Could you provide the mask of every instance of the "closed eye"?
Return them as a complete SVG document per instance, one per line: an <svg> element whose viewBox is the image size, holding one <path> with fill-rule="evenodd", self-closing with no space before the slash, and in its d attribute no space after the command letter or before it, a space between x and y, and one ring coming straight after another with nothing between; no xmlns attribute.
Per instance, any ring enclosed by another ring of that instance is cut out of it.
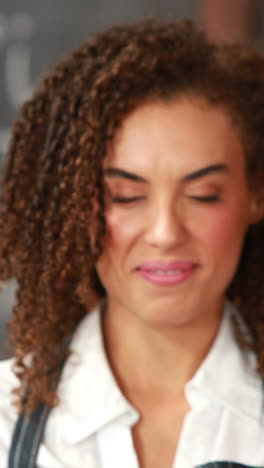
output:
<svg viewBox="0 0 264 468"><path fill-rule="evenodd" d="M190 198L194 199L194 200L207 203L211 203L220 201L220 199L219 195L212 195L208 196L191 196Z"/></svg>
<svg viewBox="0 0 264 468"><path fill-rule="evenodd" d="M122 204L130 203L144 199L144 197L143 196L131 197L115 197L113 196L111 200L112 200L113 203L124 203Z"/></svg>

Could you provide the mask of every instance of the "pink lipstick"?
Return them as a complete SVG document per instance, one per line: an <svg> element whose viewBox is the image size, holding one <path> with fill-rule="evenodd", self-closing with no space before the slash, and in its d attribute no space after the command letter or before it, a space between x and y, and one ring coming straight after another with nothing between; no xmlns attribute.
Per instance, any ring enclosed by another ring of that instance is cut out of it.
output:
<svg viewBox="0 0 264 468"><path fill-rule="evenodd" d="M145 279L150 282L160 286L171 286L176 285L183 282L191 277L198 265L188 261L178 261L168 262L154 261L152 262L145 262L138 266L137 270L140 275Z"/></svg>

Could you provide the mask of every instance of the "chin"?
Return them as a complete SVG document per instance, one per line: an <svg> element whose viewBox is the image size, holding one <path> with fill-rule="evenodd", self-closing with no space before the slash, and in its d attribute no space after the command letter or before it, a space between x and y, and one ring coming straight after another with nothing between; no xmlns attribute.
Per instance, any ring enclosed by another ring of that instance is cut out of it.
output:
<svg viewBox="0 0 264 468"><path fill-rule="evenodd" d="M183 307L175 306L175 303L173 306L163 305L163 307L157 307L157 306L141 308L145 312L139 315L137 314L139 319L149 326L164 328L172 328L184 326L191 322L197 318L193 314L186 310L185 311Z"/></svg>

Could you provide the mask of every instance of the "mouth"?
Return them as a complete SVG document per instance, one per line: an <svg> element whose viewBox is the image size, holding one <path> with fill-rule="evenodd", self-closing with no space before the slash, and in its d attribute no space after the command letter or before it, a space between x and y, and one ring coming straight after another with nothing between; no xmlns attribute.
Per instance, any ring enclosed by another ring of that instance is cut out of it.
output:
<svg viewBox="0 0 264 468"><path fill-rule="evenodd" d="M148 262L140 265L136 270L140 276L149 282L161 286L171 286L179 284L185 281L191 277L194 273L198 266L197 264L187 261L177 261L175 262Z"/></svg>

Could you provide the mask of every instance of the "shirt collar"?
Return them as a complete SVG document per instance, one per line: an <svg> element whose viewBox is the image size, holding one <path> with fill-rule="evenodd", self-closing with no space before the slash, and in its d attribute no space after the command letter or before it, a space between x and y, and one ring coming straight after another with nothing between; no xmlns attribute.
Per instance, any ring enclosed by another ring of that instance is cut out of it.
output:
<svg viewBox="0 0 264 468"><path fill-rule="evenodd" d="M203 404L203 400L214 400L227 407L232 411L239 414L244 417L252 419L259 420L263 409L263 395L261 378L256 371L256 357L253 352L246 350L241 350L234 335L232 320L232 314L239 314L233 305L227 301L221 325L217 336L207 356L193 378L186 384L186 396L190 404L193 408Z"/></svg>
<svg viewBox="0 0 264 468"><path fill-rule="evenodd" d="M53 411L59 418L58 423L64 430L63 438L72 444L77 443L109 423L117 420L122 424L131 426L138 421L139 415L126 399L120 389L109 366L104 347L101 328L101 307L99 306L81 321L73 337L71 344L72 353L66 363L58 389L60 403ZM256 359L253 353L240 350L233 333L231 314L238 313L231 304L227 303L225 309L223 319L217 336L210 351L200 367L185 387L186 397L193 409L198 408L202 404L208 404L208 400L215 401L227 407L232 411L247 418L259 420L263 407L262 388L261 379L255 370L256 364Z"/></svg>
<svg viewBox="0 0 264 468"><path fill-rule="evenodd" d="M105 425L118 418L119 422L131 426L137 421L139 417L136 411L129 403L121 392L110 368L105 353L101 328L101 307L99 306L91 312L82 320L75 333L70 346L72 353L68 359L64 368L58 390L60 402L57 413L61 415L64 419L65 425L65 439L72 443L76 443L93 433ZM67 429L71 427L70 431Z"/></svg>

